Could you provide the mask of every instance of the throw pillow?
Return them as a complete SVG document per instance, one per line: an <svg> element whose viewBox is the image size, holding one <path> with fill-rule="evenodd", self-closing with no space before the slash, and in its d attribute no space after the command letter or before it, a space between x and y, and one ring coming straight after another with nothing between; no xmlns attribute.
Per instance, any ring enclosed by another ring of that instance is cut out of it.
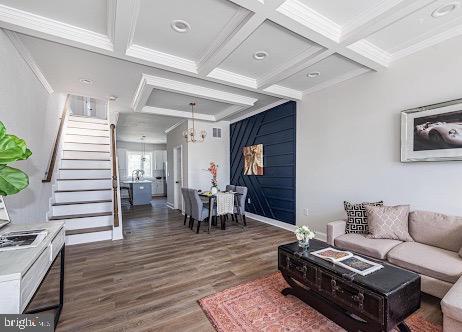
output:
<svg viewBox="0 0 462 332"><path fill-rule="evenodd" d="M366 212L364 206L366 205L379 206L383 206L383 201L376 202L372 203L364 203L354 204L344 201L344 208L347 214L346 233L369 234L368 226L368 222Z"/></svg>
<svg viewBox="0 0 462 332"><path fill-rule="evenodd" d="M413 241L413 240L409 233L408 223L408 219L410 207L409 205L392 206L376 206L366 205L365 208L367 214L369 226L370 238L391 239L406 241Z"/></svg>

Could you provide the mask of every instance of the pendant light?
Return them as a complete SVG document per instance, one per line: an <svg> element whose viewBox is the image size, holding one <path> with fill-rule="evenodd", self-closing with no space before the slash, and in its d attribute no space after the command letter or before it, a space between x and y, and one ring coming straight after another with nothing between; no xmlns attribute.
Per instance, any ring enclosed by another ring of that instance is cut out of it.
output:
<svg viewBox="0 0 462 332"><path fill-rule="evenodd" d="M206 135L206 131L202 130L198 132L196 132L195 123L194 112L194 108L196 105L196 103L192 102L188 104L191 106L191 110L192 116L191 115L192 121L192 127L187 129L183 133L184 137L188 143L199 143L204 142Z"/></svg>

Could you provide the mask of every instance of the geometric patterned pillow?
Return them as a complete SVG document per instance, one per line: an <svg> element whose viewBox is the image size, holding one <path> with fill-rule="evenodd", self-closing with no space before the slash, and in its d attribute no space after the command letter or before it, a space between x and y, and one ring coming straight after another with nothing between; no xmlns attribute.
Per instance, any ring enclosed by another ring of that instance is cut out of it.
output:
<svg viewBox="0 0 462 332"><path fill-rule="evenodd" d="M367 216L366 211L364 207L366 205L379 206L383 206L383 201L371 203L363 202L365 203L354 204L344 201L344 208L347 214L346 231L347 235L349 233L368 234L369 232Z"/></svg>
<svg viewBox="0 0 462 332"><path fill-rule="evenodd" d="M408 225L410 205L388 206L371 206L369 205L365 207L368 217L370 234L369 235L370 238L387 239L391 239L405 241L414 241L410 235Z"/></svg>

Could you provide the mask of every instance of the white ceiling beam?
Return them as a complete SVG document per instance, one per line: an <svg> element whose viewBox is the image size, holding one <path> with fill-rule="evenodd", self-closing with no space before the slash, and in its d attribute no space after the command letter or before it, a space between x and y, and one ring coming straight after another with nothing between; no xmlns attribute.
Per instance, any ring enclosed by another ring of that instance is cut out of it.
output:
<svg viewBox="0 0 462 332"><path fill-rule="evenodd" d="M113 40L115 54L125 55L128 48L131 46L135 30L140 7L140 0L126 0L122 1L112 0L108 0L108 21L111 16L114 22L112 25L113 27L113 34L110 33L110 26L108 22L108 34Z"/></svg>
<svg viewBox="0 0 462 332"><path fill-rule="evenodd" d="M113 49L113 45L111 40L108 36L55 20L27 12L0 4L0 27L37 37L72 46L99 52L103 51L105 54L112 53Z"/></svg>
<svg viewBox="0 0 462 332"><path fill-rule="evenodd" d="M250 107L248 106L233 105L233 106L228 107L227 109L215 115L215 121L219 121L234 114L238 113Z"/></svg>
<svg viewBox="0 0 462 332"><path fill-rule="evenodd" d="M262 107L252 111L247 112L247 113L240 116L231 120L230 119L230 123L234 123L240 121L244 119L255 115L265 111L283 104L289 101L290 100L286 100L282 99L275 102Z"/></svg>
<svg viewBox="0 0 462 332"><path fill-rule="evenodd" d="M18 52L22 57L28 65L37 78L50 95L54 92L54 91L30 53L28 49L25 46L22 41L19 37L15 32L9 30L5 30L6 34Z"/></svg>
<svg viewBox="0 0 462 332"><path fill-rule="evenodd" d="M186 121L188 120L181 120L165 130L164 133L167 134L182 124Z"/></svg>
<svg viewBox="0 0 462 332"><path fill-rule="evenodd" d="M284 96L288 96L293 100L300 100L304 97L302 91L297 90L274 84L262 90L265 91L273 93L274 95L278 95L280 98L284 98Z"/></svg>
<svg viewBox="0 0 462 332"><path fill-rule="evenodd" d="M192 114L191 112L169 109L165 108L161 108L149 106L144 106L141 111L142 113L146 113L159 115L166 116L176 117L188 119L192 119ZM215 116L207 114L197 113L196 113L194 117L197 120L201 120L215 122Z"/></svg>
<svg viewBox="0 0 462 332"><path fill-rule="evenodd" d="M161 77L143 74L143 78L146 82L146 85L154 88L196 97L203 98L215 101L237 105L246 106L253 106L257 99L251 97L209 88L198 85L188 83L169 79Z"/></svg>
<svg viewBox="0 0 462 332"><path fill-rule="evenodd" d="M147 101L152 93L153 87L148 85L145 76L143 75L134 96L131 107L136 112L140 112L145 105L146 105Z"/></svg>
<svg viewBox="0 0 462 332"><path fill-rule="evenodd" d="M366 68L361 68L354 70L345 74L326 81L312 87L304 91L303 94L305 96L312 93L325 89L334 85L336 85L352 78L359 76L365 73L370 72L370 69Z"/></svg>

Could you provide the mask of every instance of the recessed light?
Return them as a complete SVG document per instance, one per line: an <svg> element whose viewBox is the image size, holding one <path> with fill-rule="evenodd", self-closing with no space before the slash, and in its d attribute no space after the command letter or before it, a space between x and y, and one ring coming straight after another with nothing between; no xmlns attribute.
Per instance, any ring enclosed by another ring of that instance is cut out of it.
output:
<svg viewBox="0 0 462 332"><path fill-rule="evenodd" d="M432 17L436 18L444 16L455 10L460 4L460 2L456 1L443 5L432 12Z"/></svg>
<svg viewBox="0 0 462 332"><path fill-rule="evenodd" d="M256 60L261 60L265 59L268 55L269 54L265 51L258 51L253 54L253 58Z"/></svg>
<svg viewBox="0 0 462 332"><path fill-rule="evenodd" d="M81 78L80 81L80 83L84 84L89 85L93 83L92 80L88 79Z"/></svg>
<svg viewBox="0 0 462 332"><path fill-rule="evenodd" d="M191 27L189 23L183 20L175 20L171 22L171 26L174 31L181 33L185 33L190 31L191 29Z"/></svg>
<svg viewBox="0 0 462 332"><path fill-rule="evenodd" d="M320 72L311 72L306 75L308 78L314 78L320 76Z"/></svg>

